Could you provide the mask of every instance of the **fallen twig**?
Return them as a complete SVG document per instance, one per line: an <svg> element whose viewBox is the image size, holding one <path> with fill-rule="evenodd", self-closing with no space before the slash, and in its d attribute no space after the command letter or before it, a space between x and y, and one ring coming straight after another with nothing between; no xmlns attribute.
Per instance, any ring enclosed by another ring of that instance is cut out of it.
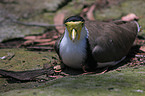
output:
<svg viewBox="0 0 145 96"><path fill-rule="evenodd" d="M63 25L64 20L65 16L65 15L64 11L63 13L56 14L56 16L54 18L54 24L57 25ZM64 30L64 27L62 26L55 26L57 31L61 34L63 34Z"/></svg>
<svg viewBox="0 0 145 96"><path fill-rule="evenodd" d="M44 43L46 42L37 44L35 45L43 45L41 46L48 45L55 45L55 42L57 41L50 41L52 42L48 42Z"/></svg>
<svg viewBox="0 0 145 96"><path fill-rule="evenodd" d="M55 48L51 47L42 47L34 46L30 46L32 47L27 47L28 50L53 50Z"/></svg>
<svg viewBox="0 0 145 96"><path fill-rule="evenodd" d="M55 28L57 26L63 26L65 25L59 24L57 25L53 24L39 23L35 22L31 22L27 23L15 20L12 20L12 22L23 25L28 26L42 27L48 28L49 27Z"/></svg>
<svg viewBox="0 0 145 96"><path fill-rule="evenodd" d="M49 74L50 75L54 74L54 72L53 68L48 68L50 69L40 69L36 70L22 71L11 71L0 69L0 75L2 75L4 77L8 77L23 81L27 81L35 79L35 77L36 77L47 74L48 75Z"/></svg>

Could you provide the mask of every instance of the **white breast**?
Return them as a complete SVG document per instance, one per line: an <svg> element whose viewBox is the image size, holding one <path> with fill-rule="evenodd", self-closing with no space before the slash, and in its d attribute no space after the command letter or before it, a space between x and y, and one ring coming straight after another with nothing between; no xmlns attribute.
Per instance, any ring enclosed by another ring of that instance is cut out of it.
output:
<svg viewBox="0 0 145 96"><path fill-rule="evenodd" d="M61 42L60 45L60 55L64 64L70 67L75 68L81 68L81 65L84 60L85 60L86 54L86 36L82 36L79 41L75 42L72 42L69 37L68 34L68 32L65 32L64 37ZM67 31L66 29L65 31Z"/></svg>

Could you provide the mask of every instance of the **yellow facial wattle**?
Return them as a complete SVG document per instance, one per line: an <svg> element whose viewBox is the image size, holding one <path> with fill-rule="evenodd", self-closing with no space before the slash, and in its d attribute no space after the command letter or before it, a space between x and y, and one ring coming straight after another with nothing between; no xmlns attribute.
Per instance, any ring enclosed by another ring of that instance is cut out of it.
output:
<svg viewBox="0 0 145 96"><path fill-rule="evenodd" d="M81 21L77 21L75 22L66 22L65 24L67 29L69 33L69 38L73 41L78 39L79 41L81 32L83 26L83 22Z"/></svg>

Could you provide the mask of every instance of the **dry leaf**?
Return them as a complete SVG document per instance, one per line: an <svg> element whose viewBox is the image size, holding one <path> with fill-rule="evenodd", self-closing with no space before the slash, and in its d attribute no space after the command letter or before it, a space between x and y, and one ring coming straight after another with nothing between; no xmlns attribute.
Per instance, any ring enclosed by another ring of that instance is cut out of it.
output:
<svg viewBox="0 0 145 96"><path fill-rule="evenodd" d="M84 8L80 14L81 17L86 18L84 17L86 13L89 9L89 7L85 8Z"/></svg>
<svg viewBox="0 0 145 96"><path fill-rule="evenodd" d="M38 43L48 42L52 41L52 39L37 39L32 42L40 42Z"/></svg>
<svg viewBox="0 0 145 96"><path fill-rule="evenodd" d="M145 40L139 39L137 38L134 43L136 45L144 45L145 44Z"/></svg>
<svg viewBox="0 0 145 96"><path fill-rule="evenodd" d="M29 41L25 41L22 45L28 46L29 45L33 45L34 44L33 40L27 40Z"/></svg>
<svg viewBox="0 0 145 96"><path fill-rule="evenodd" d="M140 50L145 52L145 46L141 46L140 49Z"/></svg>
<svg viewBox="0 0 145 96"><path fill-rule="evenodd" d="M57 71L60 71L61 70L61 66L60 65L56 65L55 67L54 65L54 69Z"/></svg>
<svg viewBox="0 0 145 96"><path fill-rule="evenodd" d="M91 20L95 20L94 15L93 13L96 7L96 4L93 4L88 11L87 14L86 14L88 19Z"/></svg>
<svg viewBox="0 0 145 96"><path fill-rule="evenodd" d="M51 47L46 46L48 47L43 47L31 46L32 47L27 47L27 49L32 50L53 50L55 48Z"/></svg>
<svg viewBox="0 0 145 96"><path fill-rule="evenodd" d="M53 41L45 43L35 44L38 45L54 45L56 41Z"/></svg>
<svg viewBox="0 0 145 96"><path fill-rule="evenodd" d="M34 40L38 37L36 36L27 36L25 37L23 37L25 38L23 39Z"/></svg>
<svg viewBox="0 0 145 96"><path fill-rule="evenodd" d="M55 39L58 39L60 37L56 35L51 38Z"/></svg>
<svg viewBox="0 0 145 96"><path fill-rule="evenodd" d="M121 20L126 21L131 21L137 19L138 20L140 18L133 13L131 13L127 15L122 17Z"/></svg>
<svg viewBox="0 0 145 96"><path fill-rule="evenodd" d="M89 10L88 6L87 8L85 8L81 11L83 12L87 12Z"/></svg>
<svg viewBox="0 0 145 96"><path fill-rule="evenodd" d="M63 25L64 20L65 16L65 14L64 13L61 13L57 14L54 18L54 24L57 25ZM56 30L57 29L59 33L63 34L64 30L64 27L60 26L56 26Z"/></svg>

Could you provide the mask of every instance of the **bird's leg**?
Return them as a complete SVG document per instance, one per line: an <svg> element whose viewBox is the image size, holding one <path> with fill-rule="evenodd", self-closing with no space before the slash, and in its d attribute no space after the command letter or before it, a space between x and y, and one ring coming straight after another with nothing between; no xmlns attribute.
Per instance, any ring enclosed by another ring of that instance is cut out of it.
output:
<svg viewBox="0 0 145 96"><path fill-rule="evenodd" d="M103 74L107 72L109 67L110 66L105 66L107 67L99 68L96 70L96 73L101 74Z"/></svg>
<svg viewBox="0 0 145 96"><path fill-rule="evenodd" d="M108 71L109 66L108 66L101 68L97 68L97 67L92 69L90 66L90 68L87 66L82 66L82 68L85 73L83 74L94 74L95 73L102 74Z"/></svg>
<svg viewBox="0 0 145 96"><path fill-rule="evenodd" d="M88 61L87 62L82 64L82 68L84 72L95 72L97 68L97 64L93 62L89 61L91 62Z"/></svg>
<svg viewBox="0 0 145 96"><path fill-rule="evenodd" d="M82 65L82 69L85 73L92 72L96 72L92 70L95 70L90 67L91 66L84 65Z"/></svg>

